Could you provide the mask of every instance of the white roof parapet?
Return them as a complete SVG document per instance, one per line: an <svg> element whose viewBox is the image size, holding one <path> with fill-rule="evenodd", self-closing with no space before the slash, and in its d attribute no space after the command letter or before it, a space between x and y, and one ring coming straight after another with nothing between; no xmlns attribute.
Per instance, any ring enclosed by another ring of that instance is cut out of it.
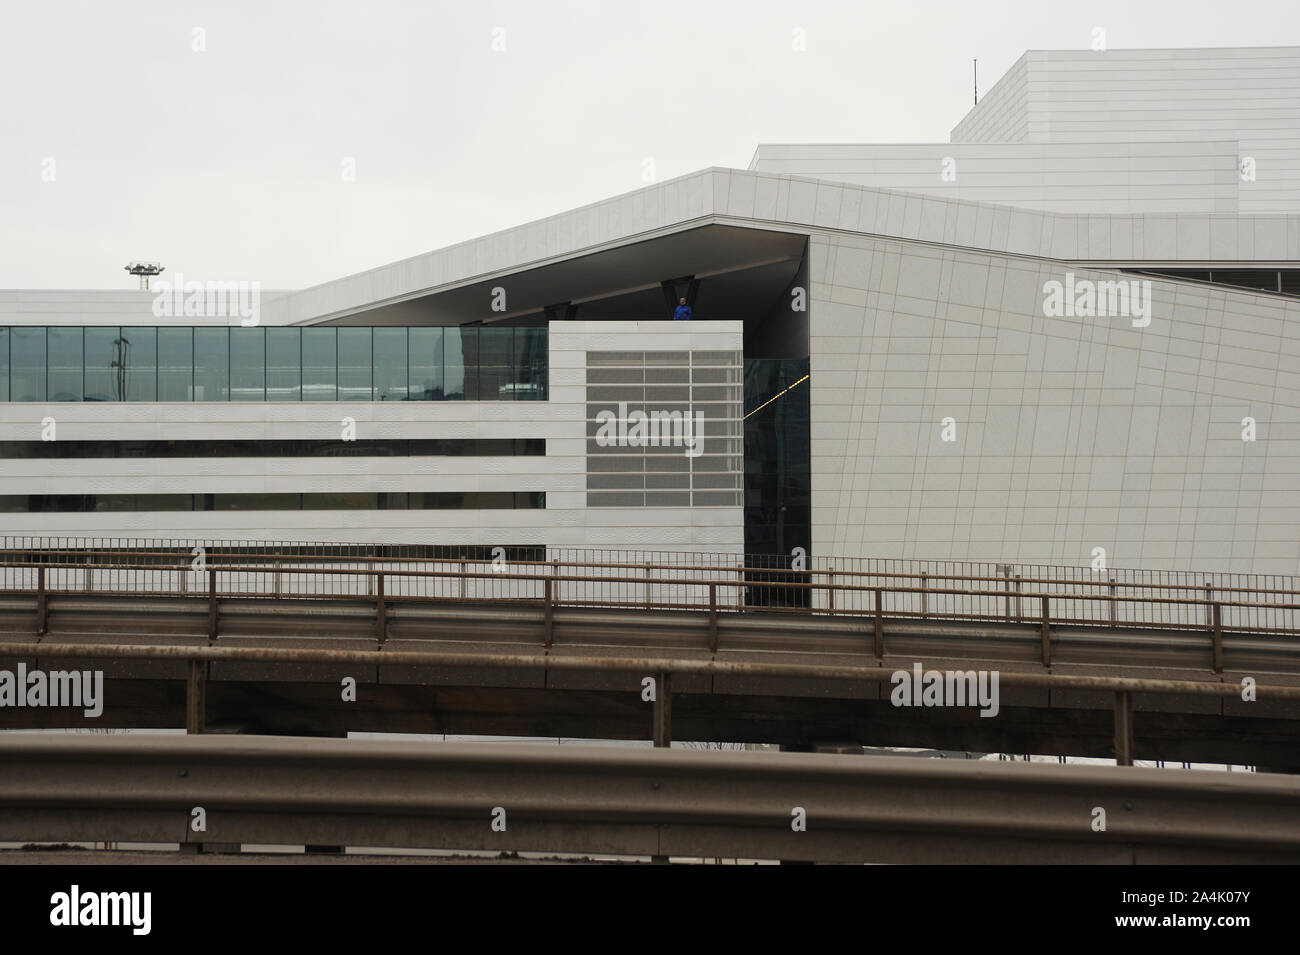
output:
<svg viewBox="0 0 1300 955"><path fill-rule="evenodd" d="M1244 215L1215 213L1104 215L1049 212L844 184L811 178L713 167L579 208L284 296L263 306L268 324L310 323L623 244L712 223L803 231L829 229L1001 253L1097 264L1293 263L1300 260L1300 214Z"/></svg>

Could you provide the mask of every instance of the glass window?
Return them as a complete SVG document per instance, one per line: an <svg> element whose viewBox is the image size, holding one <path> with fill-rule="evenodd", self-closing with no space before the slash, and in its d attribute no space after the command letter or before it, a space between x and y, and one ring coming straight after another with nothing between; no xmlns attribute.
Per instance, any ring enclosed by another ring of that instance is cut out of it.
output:
<svg viewBox="0 0 1300 955"><path fill-rule="evenodd" d="M266 401L265 381L266 375L265 329L261 327L230 327L230 378L231 382L230 401Z"/></svg>
<svg viewBox="0 0 1300 955"><path fill-rule="evenodd" d="M336 328L302 328L302 399L306 401L335 401L337 396L337 373Z"/></svg>
<svg viewBox="0 0 1300 955"><path fill-rule="evenodd" d="M0 401L9 401L9 328L0 327Z"/></svg>
<svg viewBox="0 0 1300 955"><path fill-rule="evenodd" d="M445 398L451 400L475 399L478 393L477 376L477 328L447 327L444 331L444 360Z"/></svg>
<svg viewBox="0 0 1300 955"><path fill-rule="evenodd" d="M443 396L443 329L435 327L412 327L409 331L409 398L413 400L441 400Z"/></svg>
<svg viewBox="0 0 1300 955"><path fill-rule="evenodd" d="M157 377L157 400L161 402L180 402L194 400L193 387L193 329L188 327L160 327L157 331L158 372Z"/></svg>
<svg viewBox="0 0 1300 955"><path fill-rule="evenodd" d="M297 493L269 493L217 493L210 495L212 499L211 506L204 509L222 511L232 510L251 511L264 511L297 510L301 508L301 496Z"/></svg>
<svg viewBox="0 0 1300 955"><path fill-rule="evenodd" d="M151 326L0 326L0 401L242 401L545 400L548 396L548 341L546 328L460 327L382 327L306 328Z"/></svg>
<svg viewBox="0 0 1300 955"><path fill-rule="evenodd" d="M194 401L229 401L230 367L230 331L229 327L211 328L196 327L194 331Z"/></svg>
<svg viewBox="0 0 1300 955"><path fill-rule="evenodd" d="M548 396L548 330L544 328L516 328L514 343L514 376L516 400L546 400Z"/></svg>
<svg viewBox="0 0 1300 955"><path fill-rule="evenodd" d="M134 496L134 506L136 511L188 511L194 509L193 495L187 494L139 494Z"/></svg>
<svg viewBox="0 0 1300 955"><path fill-rule="evenodd" d="M379 494L375 492L320 492L302 494L302 509L325 510L372 510L379 508Z"/></svg>
<svg viewBox="0 0 1300 955"><path fill-rule="evenodd" d="M302 363L301 342L301 328L266 328L266 397L268 401L298 401L301 397L301 367Z"/></svg>
<svg viewBox="0 0 1300 955"><path fill-rule="evenodd" d="M12 401L44 401L46 397L46 329L42 327L11 327L10 332L10 385Z"/></svg>
<svg viewBox="0 0 1300 955"><path fill-rule="evenodd" d="M370 401L372 392L371 328L344 327L338 329L338 401L349 400Z"/></svg>
<svg viewBox="0 0 1300 955"><path fill-rule="evenodd" d="M48 329L48 401L81 401L83 385L83 330L81 326L55 326Z"/></svg>
<svg viewBox="0 0 1300 955"><path fill-rule="evenodd" d="M486 401L513 400L515 391L512 381L512 360L514 328L484 327L479 330L479 399Z"/></svg>
<svg viewBox="0 0 1300 955"><path fill-rule="evenodd" d="M122 396L118 388L115 344L120 330L114 326L84 327L84 357L85 363L84 386L84 400L90 402L120 401Z"/></svg>
<svg viewBox="0 0 1300 955"><path fill-rule="evenodd" d="M157 329L153 327L132 326L120 329L120 337L114 344L119 386L123 384L127 401L157 401ZM119 387L116 393L120 394L123 389Z"/></svg>
<svg viewBox="0 0 1300 955"><path fill-rule="evenodd" d="M378 327L373 329L374 369L373 398L379 401L402 401L407 399L408 361L407 329L403 327Z"/></svg>

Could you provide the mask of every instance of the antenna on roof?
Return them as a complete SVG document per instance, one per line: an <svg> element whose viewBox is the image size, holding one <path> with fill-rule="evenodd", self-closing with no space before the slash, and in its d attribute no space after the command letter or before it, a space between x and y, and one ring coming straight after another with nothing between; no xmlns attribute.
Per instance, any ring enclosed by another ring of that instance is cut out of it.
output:
<svg viewBox="0 0 1300 955"><path fill-rule="evenodd" d="M978 82L977 63L977 59L973 59L974 89L974 102L976 106L978 103Z"/></svg>
<svg viewBox="0 0 1300 955"><path fill-rule="evenodd" d="M130 273L139 277L140 281L139 289L148 290L150 277L156 276L166 270L160 263L140 262L131 262L123 268Z"/></svg>

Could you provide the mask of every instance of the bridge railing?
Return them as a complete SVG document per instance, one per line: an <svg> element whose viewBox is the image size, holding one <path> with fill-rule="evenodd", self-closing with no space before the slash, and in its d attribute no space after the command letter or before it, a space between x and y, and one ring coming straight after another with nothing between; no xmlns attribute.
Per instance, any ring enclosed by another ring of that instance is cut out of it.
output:
<svg viewBox="0 0 1300 955"><path fill-rule="evenodd" d="M781 558L742 558L735 555L657 555L635 552L601 552L593 562L582 552L557 553L546 560L458 559L340 554L184 552L169 548L118 550L79 548L0 550L0 594L127 594L136 597L277 598L347 598L396 604L405 601L462 601L580 607L724 612L750 610L926 620L1040 622L1062 625L1125 626L1300 634L1300 591L1294 579L1131 571L1096 572L1075 568L975 564L874 566L845 561L794 569Z"/></svg>

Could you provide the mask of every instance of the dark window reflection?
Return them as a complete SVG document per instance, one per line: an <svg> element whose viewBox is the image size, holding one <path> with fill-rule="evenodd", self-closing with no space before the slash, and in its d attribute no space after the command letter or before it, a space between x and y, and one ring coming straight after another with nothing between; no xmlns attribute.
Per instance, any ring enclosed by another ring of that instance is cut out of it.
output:
<svg viewBox="0 0 1300 955"><path fill-rule="evenodd" d="M210 326L17 326L0 329L0 401L260 401L545 400L548 396L549 357L546 327L218 327Z"/></svg>
<svg viewBox="0 0 1300 955"><path fill-rule="evenodd" d="M768 556L773 567L789 567L793 549L800 546L811 557L810 422L808 359L749 359L745 361L744 397L746 418L744 432L745 479L745 551L759 560ZM748 587L747 602L760 605L807 606L810 592L801 588ZM808 583L806 573L750 574L751 582Z"/></svg>
<svg viewBox="0 0 1300 955"><path fill-rule="evenodd" d="M10 331L10 388L13 401L44 401L46 397L46 328L12 327Z"/></svg>
<svg viewBox="0 0 1300 955"><path fill-rule="evenodd" d="M444 396L443 381L443 354L444 328L411 327L409 331L409 397L413 400L442 400Z"/></svg>
<svg viewBox="0 0 1300 955"><path fill-rule="evenodd" d="M337 401L337 329L332 328L303 328L302 333L302 398L308 401Z"/></svg>
<svg viewBox="0 0 1300 955"><path fill-rule="evenodd" d="M193 385L193 328L158 328L158 401L163 402L179 402L195 400Z"/></svg>
<svg viewBox="0 0 1300 955"><path fill-rule="evenodd" d="M230 393L232 401L266 401L265 381L266 371L265 331L262 327L230 328L231 389Z"/></svg>
<svg viewBox="0 0 1300 955"><path fill-rule="evenodd" d="M194 329L194 401L228 401L230 382L230 331L227 327L215 328L198 327Z"/></svg>

